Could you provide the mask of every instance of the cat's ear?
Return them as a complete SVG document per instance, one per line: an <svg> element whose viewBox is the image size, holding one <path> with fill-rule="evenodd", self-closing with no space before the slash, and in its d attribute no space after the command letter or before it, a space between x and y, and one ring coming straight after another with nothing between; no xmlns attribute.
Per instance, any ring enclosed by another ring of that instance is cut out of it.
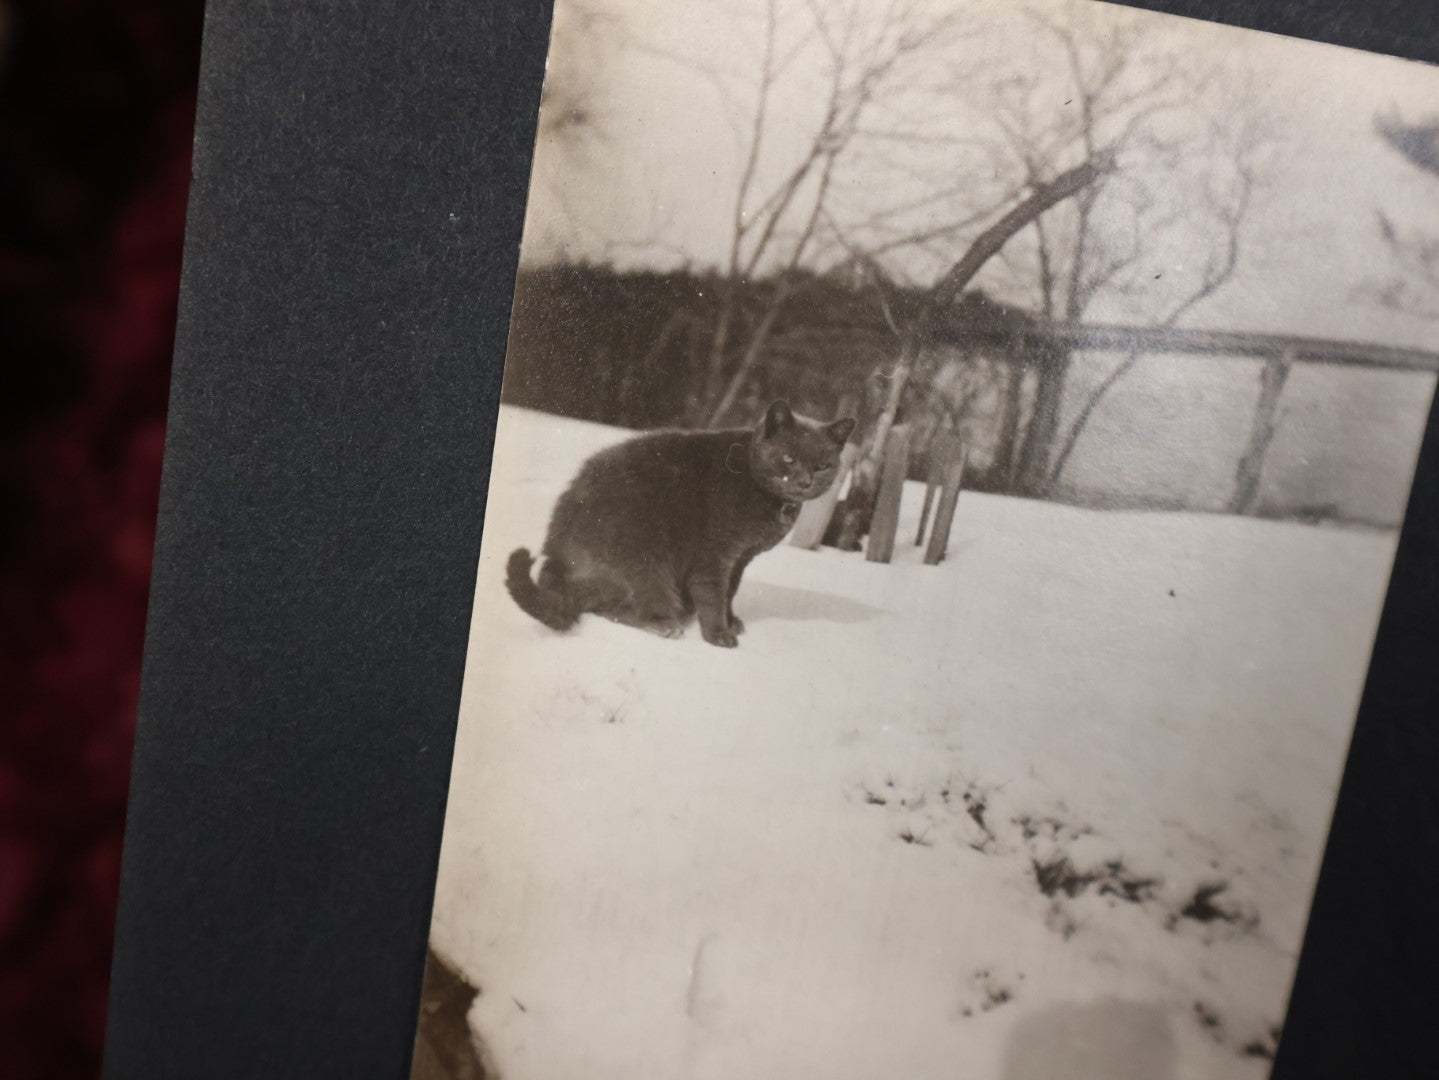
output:
<svg viewBox="0 0 1439 1080"><path fill-rule="evenodd" d="M856 417L847 417L833 422L826 427L826 431L835 444L842 447L847 443L857 424Z"/></svg>
<svg viewBox="0 0 1439 1080"><path fill-rule="evenodd" d="M771 437L793 426L795 422L794 415L786 401L777 400L769 406L761 422L760 430L763 437Z"/></svg>

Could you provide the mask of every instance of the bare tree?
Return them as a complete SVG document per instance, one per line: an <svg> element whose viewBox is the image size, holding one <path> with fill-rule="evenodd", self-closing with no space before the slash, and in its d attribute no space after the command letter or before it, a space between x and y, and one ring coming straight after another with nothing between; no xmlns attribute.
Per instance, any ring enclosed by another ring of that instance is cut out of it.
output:
<svg viewBox="0 0 1439 1080"><path fill-rule="evenodd" d="M860 465L874 467L912 373L933 360L932 323L982 271L985 289L1058 322L1079 322L1118 302L1144 322L1173 325L1225 284L1238 261L1240 233L1257 172L1251 149L1233 137L1234 114L1218 117L1207 107L1220 67L1176 54L1146 32L1144 18L1090 7L1032 13L1018 48L995 52L992 43L1016 32L1012 14L994 15L1001 34L984 50L949 47L993 30L972 10L958 27L953 13L925 0L761 0L745 14L709 1L753 33L754 63L747 71L713 69L690 55L669 57L718 91L736 135L735 188L725 213L727 236L689 404L689 420L712 426L727 421L773 351L774 337L802 287L843 263L857 269L884 306L886 291L926 296L923 329L912 312L885 311L895 351L881 370L887 389ZM1139 359L1127 358L1089 394L1066 431L1060 428L1073 357L1059 351L1005 367L1002 434L996 455L1010 479L1040 495L1056 482L1100 404ZM1088 164L1104 165L1082 185L1015 224L1010 214ZM659 350L701 313L687 312L661 327ZM1051 50L1052 64L1032 52L1036 37Z"/></svg>
<svg viewBox="0 0 1439 1080"><path fill-rule="evenodd" d="M1151 324L1174 325L1226 283L1237 267L1243 224L1251 206L1265 139L1252 114L1221 98L1223 63L1174 53L1142 17L1116 15L1101 27L1088 17L1062 18L1031 12L1032 27L1052 47L1064 82L1058 103L1054 76L1033 63L995 78L989 92L1005 165L1031 191L1067 164L1090 157L1101 144L1116 148L1118 167L1079 194L1061 212L1035 220L1025 248L1012 248L1002 264L1015 292L1028 291L1041 315L1062 323L1079 323L1099 306ZM1022 446L1000 445L1018 487L1041 496L1054 486L1102 399L1135 365L1139 357L1128 357L1088 395L1066 432L1059 430L1074 357L1068 349L1028 357L1036 388ZM1018 439L1017 395L1010 401L1006 427Z"/></svg>
<svg viewBox="0 0 1439 1080"><path fill-rule="evenodd" d="M1244 227L1250 215L1259 178L1257 161L1270 142L1262 126L1251 116L1240 114L1237 120L1211 124L1210 138L1203 145L1211 155L1210 172L1197 196L1192 212L1206 223L1202 230L1208 248L1202 252L1201 270L1191 286L1153 325L1166 328L1178 326L1191 312L1229 283L1239 264ZM1063 440L1047 476L1047 487L1056 484L1095 412L1108 393L1136 366L1142 354L1132 350L1091 392L1080 407ZM1161 228L1151 240L1163 242L1165 230Z"/></svg>
<svg viewBox="0 0 1439 1080"><path fill-rule="evenodd" d="M661 328L654 350L663 351L682 328L706 321L704 356L686 409L689 422L713 427L727 419L764 359L769 338L797 291L826 260L826 223L850 213L834 199L836 184L848 166L850 188L870 179L862 163L866 145L884 142L889 128L873 119L875 104L904 94L912 83L910 67L955 38L960 14L926 0L759 0L747 5L705 0L731 36L753 40L752 65L736 64L740 51L724 52L714 61L649 40L643 26L598 0L568 0L557 7L552 61L542 100L539 152L568 160L534 170L540 178L608 171L608 116L604 101L605 73L624 56L672 65L715 94L736 139L735 187L725 206L727 245L714 273L713 308L678 311ZM571 247L601 250L607 260L623 252L655 253L671 247L665 221L654 220L644 236L597 235L594 223L604 217L569 205L569 185L560 183L542 199L557 238L549 245L566 259ZM538 236L546 221L531 221ZM684 262L693 254L674 249Z"/></svg>
<svg viewBox="0 0 1439 1080"><path fill-rule="evenodd" d="M730 222L728 251L721 273L723 285L710 346L703 400L705 423L712 427L725 419L760 359L767 340L796 285L796 271L817 253L821 226L834 215L830 200L837 171L867 133L864 124L876 101L895 83L905 64L940 42L955 24L953 14L933 14L927 5L910 0L891 0L882 13L860 0L808 0L794 4L766 0L759 63ZM823 102L807 136L796 142L775 132L775 100L795 60L816 50L822 55L825 74L818 100ZM746 286L765 275L773 282L766 305L748 326L741 326L741 305ZM768 156L794 146L784 168L761 170ZM776 177L766 184L761 175Z"/></svg>
<svg viewBox="0 0 1439 1080"><path fill-rule="evenodd" d="M887 323L899 341L899 357L888 376L888 394L856 467L840 531L840 547L854 546L868 528L876 485L888 440L903 394L919 358L933 351L936 323L947 308L951 307L980 271L1022 230L1042 220L1044 214L1067 201L1079 199L1113 172L1116 160L1111 148L1101 148L1089 158L1035 188L1009 208L973 239L962 256L937 279L907 326L899 326L884 296L885 286L879 271L874 272Z"/></svg>

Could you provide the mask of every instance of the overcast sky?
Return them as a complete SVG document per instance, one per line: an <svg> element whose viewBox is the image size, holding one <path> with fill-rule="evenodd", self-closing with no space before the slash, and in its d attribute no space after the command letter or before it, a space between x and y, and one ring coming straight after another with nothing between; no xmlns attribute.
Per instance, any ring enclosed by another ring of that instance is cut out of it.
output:
<svg viewBox="0 0 1439 1080"><path fill-rule="evenodd" d="M977 89L992 72L1030 72L1060 100L1068 91L1064 67L1020 7L1066 19L1099 42L1113 32L1116 19L1143 19L1153 55L1222 66L1227 73L1215 101L1243 89L1242 100L1276 132L1260 169L1263 184L1246 219L1238 269L1229 283L1184 320L1188 326L1311 334L1439 349L1439 324L1386 311L1355 294L1364 281L1387 274L1392 266L1376 222L1380 210L1405 227L1439 232L1439 180L1413 168L1374 134L1375 115L1397 109L1405 118L1439 113L1439 70L1405 61L1079 0L932 0L931 9L956 12L955 38L909 70L915 86L941 71L964 70ZM725 258L763 34L764 0L581 0L594 19L577 18L573 0L561 0L547 76L568 105L583 103L583 124L539 143L523 257L528 264L586 257L632 266L714 265ZM944 153L961 154L964 135L991 127L983 92L935 111L934 98L910 98L902 85L891 92L872 124L935 133L955 145L885 146L880 161L873 142L864 149L875 165L848 169L836 205L854 214L894 199L905 174L944 168ZM813 126L826 70L823 49L799 51L776 91L755 188L772 188ZM1180 272L1187 250L1174 241L1154 257ZM918 256L905 268L922 280L929 268ZM1122 303L1096 312L1106 318L1124 318ZM976 168L973 156L955 165L957 175Z"/></svg>

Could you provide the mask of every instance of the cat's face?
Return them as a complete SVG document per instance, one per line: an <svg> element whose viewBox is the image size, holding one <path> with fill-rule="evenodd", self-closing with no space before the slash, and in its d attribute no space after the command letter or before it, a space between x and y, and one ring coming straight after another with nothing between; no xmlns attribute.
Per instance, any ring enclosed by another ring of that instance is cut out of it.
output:
<svg viewBox="0 0 1439 1080"><path fill-rule="evenodd" d="M841 451L854 429L856 421L851 417L825 424L794 414L784 401L771 404L755 429L751 466L756 481L769 493L790 502L812 499L824 494L835 481Z"/></svg>

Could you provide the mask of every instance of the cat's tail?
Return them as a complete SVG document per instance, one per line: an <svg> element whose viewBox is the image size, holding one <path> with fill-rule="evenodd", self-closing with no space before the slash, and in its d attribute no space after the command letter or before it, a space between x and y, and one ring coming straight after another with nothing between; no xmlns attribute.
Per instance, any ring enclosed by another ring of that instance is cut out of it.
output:
<svg viewBox="0 0 1439 1080"><path fill-rule="evenodd" d="M506 585L510 594L520 608L543 624L557 631L566 631L576 624L580 613L576 605L560 590L538 586L530 576L535 560L527 548L518 548L510 556L507 563Z"/></svg>

